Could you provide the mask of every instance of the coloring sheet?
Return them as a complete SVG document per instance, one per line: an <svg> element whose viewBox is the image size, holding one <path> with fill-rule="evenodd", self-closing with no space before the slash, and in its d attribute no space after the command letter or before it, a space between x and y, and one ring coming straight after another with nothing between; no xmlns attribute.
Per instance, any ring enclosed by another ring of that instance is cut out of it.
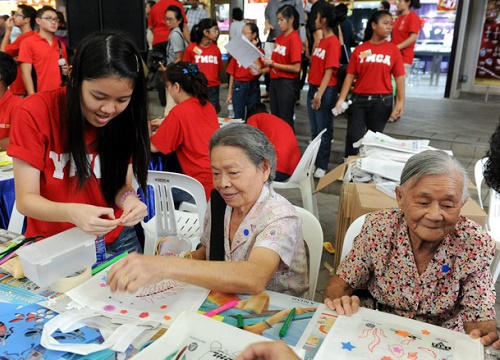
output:
<svg viewBox="0 0 500 360"><path fill-rule="evenodd" d="M164 280L158 283L142 287L135 294L112 293L106 284L107 276L109 269L105 269L95 275L87 281L66 293L70 297L76 302L106 315L117 315L146 320L159 322L167 326L184 310L196 310L202 304L208 293L206 289L174 280Z"/></svg>
<svg viewBox="0 0 500 360"><path fill-rule="evenodd" d="M352 360L395 360L400 359L423 360L477 360L484 359L484 348L477 339L473 340L468 335L425 323L360 307L359 312L349 317L339 316L330 330L316 356L317 359L326 359L331 358L331 354L335 354L335 360L347 359Z"/></svg>
<svg viewBox="0 0 500 360"><path fill-rule="evenodd" d="M235 359L249 344L270 340L263 337L199 314L191 312L183 312L175 321L166 333L161 337L134 357L133 360L144 360L159 359L172 360L176 359L183 360L208 360L212 359L227 360ZM303 353L302 351L294 349L300 357Z"/></svg>

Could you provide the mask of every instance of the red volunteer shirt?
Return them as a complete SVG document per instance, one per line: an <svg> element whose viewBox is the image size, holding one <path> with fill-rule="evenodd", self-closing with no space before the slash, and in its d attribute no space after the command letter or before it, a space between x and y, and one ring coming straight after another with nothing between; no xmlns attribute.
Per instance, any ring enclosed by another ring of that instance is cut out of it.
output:
<svg viewBox="0 0 500 360"><path fill-rule="evenodd" d="M184 53L182 60L192 63L197 64L200 71L203 72L207 79L208 87L220 86L219 71L223 70L223 66L221 53L217 45L212 42L206 48L193 42L188 45Z"/></svg>
<svg viewBox="0 0 500 360"><path fill-rule="evenodd" d="M339 65L341 46L337 36L333 35L329 37L321 39L314 52L311 58L311 64L308 76L308 82L313 85L320 86L323 77L326 69L333 68L332 75L327 86L335 86L337 83L337 72Z"/></svg>
<svg viewBox="0 0 500 360"><path fill-rule="evenodd" d="M293 64L301 61L302 55L302 42L298 33L298 31L293 31L287 35L281 34L276 37L274 47L271 58L274 62L281 64ZM276 68L271 68L270 73L271 79L282 78L295 79L299 77L299 73L293 73L281 71Z"/></svg>
<svg viewBox="0 0 500 360"><path fill-rule="evenodd" d="M410 11L410 13L398 17L394 23L393 26L391 41L393 44L397 45L405 40L409 37L412 32L418 34L420 27L420 19L414 11ZM414 51L415 41L414 43L400 50L402 54L403 60L405 64L412 64L414 56Z"/></svg>

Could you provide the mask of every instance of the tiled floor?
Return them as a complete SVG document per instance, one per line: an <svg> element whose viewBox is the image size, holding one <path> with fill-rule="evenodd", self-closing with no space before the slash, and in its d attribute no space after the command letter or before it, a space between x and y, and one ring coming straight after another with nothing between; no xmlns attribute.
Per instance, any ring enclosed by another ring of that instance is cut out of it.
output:
<svg viewBox="0 0 500 360"><path fill-rule="evenodd" d="M391 136L398 138L422 138L431 140L430 145L439 148L452 150L456 156L472 174L475 161L483 156L488 147L488 141L499 120L500 110L500 103L497 97L490 96L489 101L485 102L482 96L470 97L466 100L452 100L443 98L444 90L444 81L441 77L439 87L430 87L424 78L418 86L408 88L404 117L396 123L388 124L384 132ZM321 192L317 195L321 223L326 241L334 242L334 236L338 205L338 194ZM306 90L302 90L302 104L296 107L296 134L302 148L308 145L306 141L310 138L306 108L304 104L306 97ZM327 269L322 265L320 271L315 299L321 301L323 292L330 275ZM344 118L339 117L334 120L335 136L335 142L342 143L347 122ZM155 117L162 113L158 103L156 92L150 92L150 118ZM301 198L298 190L277 190L296 205L301 205ZM333 256L324 250L322 262L326 261L333 265ZM227 88L223 83L220 93L220 100L225 99ZM220 116L225 116L226 108L223 103ZM500 302L497 300L497 313L500 313ZM336 163L330 163L330 170L334 167ZM496 283L497 291L500 291L500 284Z"/></svg>

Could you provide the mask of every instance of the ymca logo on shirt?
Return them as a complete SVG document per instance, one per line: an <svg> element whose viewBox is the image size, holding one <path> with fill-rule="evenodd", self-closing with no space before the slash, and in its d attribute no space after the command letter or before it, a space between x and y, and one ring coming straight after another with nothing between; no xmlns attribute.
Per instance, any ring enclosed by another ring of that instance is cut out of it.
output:
<svg viewBox="0 0 500 360"><path fill-rule="evenodd" d="M49 156L53 162L54 166L54 170L53 177L57 179L64 179L64 168L69 164L69 176L73 178L76 174L76 166L74 162L73 157L68 153L59 154L53 151L50 151ZM97 154L93 166L93 172L96 178L101 178L100 169L100 158ZM93 154L87 154L87 158L89 159L89 163L91 164L94 157Z"/></svg>
<svg viewBox="0 0 500 360"><path fill-rule="evenodd" d="M325 56L326 50L322 49L318 47L316 47L314 52L313 55L323 60Z"/></svg>
<svg viewBox="0 0 500 360"><path fill-rule="evenodd" d="M195 55L195 62L198 63L207 63L218 64L218 61L217 56L211 55Z"/></svg>
<svg viewBox="0 0 500 360"><path fill-rule="evenodd" d="M361 52L359 56L360 60L360 64L365 63L363 62L370 63L381 63L390 66L391 64L391 57L390 55L380 54L372 54L370 49L365 51Z"/></svg>
<svg viewBox="0 0 500 360"><path fill-rule="evenodd" d="M286 51L287 47L283 45L277 44L276 43L274 50L273 48L273 52L277 52L279 54L283 56L286 56Z"/></svg>

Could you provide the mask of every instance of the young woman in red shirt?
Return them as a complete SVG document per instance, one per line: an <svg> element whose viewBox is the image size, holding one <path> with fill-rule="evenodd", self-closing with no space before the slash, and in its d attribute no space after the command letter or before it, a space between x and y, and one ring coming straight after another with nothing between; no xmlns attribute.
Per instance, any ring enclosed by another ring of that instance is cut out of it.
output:
<svg viewBox="0 0 500 360"><path fill-rule="evenodd" d="M318 154L316 160L316 170L314 174L315 178L320 178L324 176L326 172L329 160L331 148L331 141L333 137L333 115L331 111L335 104L337 97L337 71L339 67L339 63L341 51L341 46L339 40L333 31L337 24L333 6L328 5L320 9L315 20L316 29L322 29L323 37L315 47L311 59L311 64L308 77L309 87L307 98L307 107L309 120L311 128L311 138L313 139L325 128L328 130L323 134Z"/></svg>
<svg viewBox="0 0 500 360"><path fill-rule="evenodd" d="M269 89L270 97L271 113L283 119L294 129L294 119L293 121L296 93L297 81L301 67L302 49L302 42L297 30L299 27L299 15L296 9L290 5L286 5L278 9L276 14L281 34L276 37L273 52L270 60L268 57L263 60L264 64L270 68L269 72L271 80Z"/></svg>
<svg viewBox="0 0 500 360"><path fill-rule="evenodd" d="M404 68L402 57L398 48L387 40L392 28L392 15L386 11L377 11L371 17L365 31L365 42L355 48L348 65L347 72L336 106L337 109L341 109L341 104L345 101L355 78L356 80L351 98L352 103L347 111L348 122L344 157L358 154L358 149L352 145L364 136L366 129L376 132L383 132L385 125L390 118L399 118L403 113L405 95ZM393 109L393 90L391 80L392 74L395 78L397 89L396 101Z"/></svg>
<svg viewBox="0 0 500 360"><path fill-rule="evenodd" d="M400 49L405 67L406 74L409 73L414 57L414 49L420 28L420 19L416 12L411 10L412 8L417 9L421 8L420 0L401 0L397 2L398 10L398 16L393 25L393 29L391 38L391 42L397 46Z"/></svg>
<svg viewBox="0 0 500 360"><path fill-rule="evenodd" d="M219 35L219 31L216 20L205 18L192 28L190 36L191 42L185 50L182 60L191 63L196 64L200 70L206 77L208 84L208 94L210 102L218 113L220 110L219 98L220 88L220 84L219 71L223 71L223 66L221 53L216 43Z"/></svg>

